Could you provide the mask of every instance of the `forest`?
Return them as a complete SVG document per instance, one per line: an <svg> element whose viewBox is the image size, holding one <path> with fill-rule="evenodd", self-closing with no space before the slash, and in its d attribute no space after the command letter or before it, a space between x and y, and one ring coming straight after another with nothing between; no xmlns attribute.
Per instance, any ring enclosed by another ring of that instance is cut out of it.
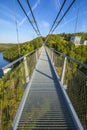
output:
<svg viewBox="0 0 87 130"><path fill-rule="evenodd" d="M12 61L24 55L25 54L26 54L40 47L41 45L42 47L42 41L41 37L39 37L29 42L27 42L19 44L0 44L0 51L3 51L3 56L6 60L11 61Z"/></svg>
<svg viewBox="0 0 87 130"><path fill-rule="evenodd" d="M17 110L18 106L20 102L26 87L25 71L24 68L24 62L22 59L21 61L12 66L11 67L11 71L6 74L1 78L0 79L0 119L1 125L0 123L0 128L4 130L9 130L11 126L14 116ZM41 47L42 45L42 39L39 37L29 42L21 43L20 45L14 44L0 44L0 51L4 52L3 53L4 58L10 61L12 61L32 51ZM35 53L31 53L33 54L28 56L27 57L28 71L30 77L32 73L36 63L36 55ZM39 56L39 52L37 50L37 57Z"/></svg>
<svg viewBox="0 0 87 130"><path fill-rule="evenodd" d="M13 120L19 104L20 102L26 87L24 64L22 59L22 61L20 63L15 66L12 66L12 68L10 72L9 72L0 79L0 116L2 116L1 121L2 119L2 129L7 130L9 130L11 126ZM20 57L29 52L42 46L42 40L43 38L43 44L47 37L48 37L48 39L46 43L47 46L65 54L82 62L87 64L87 47L83 45L81 45L77 47L71 42L70 41L71 34L58 34L54 35L55 34L49 36L40 38L42 37L40 37L32 40L32 41L19 44L20 45L14 44L15 45L10 44L6 45L1 44L0 47L0 51L3 51L4 58L9 59L7 60L12 61ZM87 78L84 78L84 75L80 75L78 71L77 70L77 66L74 64L71 66L70 60L68 63L69 67L68 66L64 82L67 83L67 86L71 86L71 88L67 89L67 91L71 97L72 103L75 96L78 96L81 101L82 105L86 106L85 105L84 102L84 98L81 97L82 92L85 92L87 96L87 87L83 87L83 83L87 82ZM35 57L35 53L28 57L27 58L28 67L29 75L30 77L32 73L35 66L36 61ZM57 58L59 57L55 55L55 61L56 59L55 65L57 70L61 70L61 65L58 66L59 59L61 62L61 58L63 57ZM85 39L87 38L87 34L84 34L83 39ZM77 92L77 95L74 95L74 93L72 93L72 88L75 93ZM79 103L76 107L80 106L81 107L78 108L83 109ZM77 90L77 86L80 87L78 93ZM80 110L77 109L77 112L80 113ZM69 79L67 81L67 77L68 75ZM83 33L78 34L81 35L83 35ZM84 121L82 119L82 121L84 125ZM85 115L82 117L85 118ZM87 75L87 71L85 71L86 73ZM81 67L80 70L82 69ZM80 81L82 80L83 82ZM78 103L78 98L77 101ZM73 66L73 70L72 68Z"/></svg>
<svg viewBox="0 0 87 130"><path fill-rule="evenodd" d="M82 40L86 40L87 38L87 33L83 33L69 34L61 33L63 34L55 34L49 35L49 37L46 44L48 46L55 49L56 50L61 52L67 55L80 61L80 62L87 63L87 46L81 45L77 47L71 42L70 41L70 37L73 35L81 36ZM37 48L39 48L48 36L46 37L42 37L42 40L41 37L34 39L32 41L19 44L20 45L16 44L0 44L0 51L3 51L3 54L4 58L10 61L12 61L18 58L19 57L20 57L29 52Z"/></svg>
<svg viewBox="0 0 87 130"><path fill-rule="evenodd" d="M66 66L64 79L63 84L65 87L65 89L73 105L82 124L85 130L86 128L87 130L87 103L86 105L87 101L87 68L82 67L82 66L77 64L77 63L70 61L72 60L67 59L66 62ZM53 48L58 51L79 61L86 64L87 66L87 46L83 45L81 45L75 46L74 43L70 42L70 37L74 35L72 34L61 34L59 35L52 35L48 36L48 38L47 43L46 43L48 47ZM53 53L54 59L54 65L58 74L61 80L61 78L63 62L64 59L62 55L61 54L59 55L55 53ZM79 36L78 35L82 37L83 40L87 39L87 34L79 33L75 35ZM52 57L52 52L51 55Z"/></svg>
<svg viewBox="0 0 87 130"><path fill-rule="evenodd" d="M84 63L87 63L87 46L81 45L77 47L70 41L70 37L74 34L66 34L62 33L64 34L52 35L51 34L48 38L46 45L51 48L53 48L58 51L63 53L66 54L66 55L76 59L77 60ZM87 38L87 34L84 35L85 39ZM81 33L77 33L81 36L83 36L79 34Z"/></svg>

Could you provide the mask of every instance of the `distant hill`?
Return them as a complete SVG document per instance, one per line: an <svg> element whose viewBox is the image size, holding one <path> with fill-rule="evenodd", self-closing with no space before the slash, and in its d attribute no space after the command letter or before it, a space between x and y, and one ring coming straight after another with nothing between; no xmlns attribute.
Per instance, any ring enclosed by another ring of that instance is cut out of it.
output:
<svg viewBox="0 0 87 130"><path fill-rule="evenodd" d="M48 37L48 39L46 43L46 45L52 48L55 48L56 50L61 52L78 60L82 62L87 63L87 47L83 45L76 47L75 46L71 41L70 43L70 37L74 35L79 36L81 36L83 40L87 40L87 33L81 33L83 32L79 33L73 34L75 33L69 34L71 33L67 34L64 33L60 34L53 34L49 35L49 38L47 35L46 37L42 37L42 39L41 38L41 37L33 39L33 40L28 42L28 41L24 43L19 44L21 45L15 44L0 44L0 51L3 51L3 54L4 58L5 58L10 61L12 61L18 58L19 56L19 49L20 51L20 56L22 56L27 53L41 46L42 45L42 41L43 43L47 37ZM42 40L43 39L43 42Z"/></svg>
<svg viewBox="0 0 87 130"><path fill-rule="evenodd" d="M3 51L3 57L8 60L11 61L12 61L18 58L19 57L24 55L25 54L30 52L35 49L40 47L42 44L42 42L41 37L37 37L39 38L35 38L34 40L28 42L22 43L18 45L19 44L0 44L0 51Z"/></svg>
<svg viewBox="0 0 87 130"><path fill-rule="evenodd" d="M5 43L7 44L3 43L5 44L0 43L0 51L5 51L7 49L17 45L18 44L9 44Z"/></svg>

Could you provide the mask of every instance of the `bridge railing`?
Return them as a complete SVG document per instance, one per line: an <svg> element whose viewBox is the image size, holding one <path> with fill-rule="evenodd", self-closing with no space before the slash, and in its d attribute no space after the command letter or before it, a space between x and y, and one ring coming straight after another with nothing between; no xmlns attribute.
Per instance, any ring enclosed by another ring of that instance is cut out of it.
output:
<svg viewBox="0 0 87 130"><path fill-rule="evenodd" d="M52 48L51 49L47 48L49 54L51 58L57 72L61 82L63 85L69 97L76 112L79 118L81 123L82 123L84 129L86 130L87 128L87 65L80 62L72 58L61 53L57 51Z"/></svg>
<svg viewBox="0 0 87 130"><path fill-rule="evenodd" d="M2 78L1 80L0 78L1 83L0 84L0 104L1 102L0 107L0 122L1 122L0 124L1 130L9 130L10 128L16 113L18 107L22 98L24 92L27 84L28 83L32 73L35 67L37 61L41 52L41 48L36 50L35 50L14 61L6 66L2 68L4 72L8 71Z"/></svg>

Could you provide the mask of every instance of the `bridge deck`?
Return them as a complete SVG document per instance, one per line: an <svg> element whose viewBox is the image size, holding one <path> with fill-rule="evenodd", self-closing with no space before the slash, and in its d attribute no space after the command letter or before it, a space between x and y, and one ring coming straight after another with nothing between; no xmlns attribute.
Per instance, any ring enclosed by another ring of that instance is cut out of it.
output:
<svg viewBox="0 0 87 130"><path fill-rule="evenodd" d="M71 113L70 113L65 100L59 83L56 75L53 68L49 58L45 50L44 48L39 59L35 70L30 88L25 104L20 118L17 127L17 129L24 130L40 130L38 129L45 130L49 130L54 129L64 130L66 129L71 130L75 130L75 126L73 121L72 118Z"/></svg>

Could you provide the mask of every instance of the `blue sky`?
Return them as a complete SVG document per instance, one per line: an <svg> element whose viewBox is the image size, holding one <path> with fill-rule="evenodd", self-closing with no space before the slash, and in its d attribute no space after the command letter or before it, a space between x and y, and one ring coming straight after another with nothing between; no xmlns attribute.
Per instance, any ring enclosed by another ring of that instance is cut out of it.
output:
<svg viewBox="0 0 87 130"><path fill-rule="evenodd" d="M28 21L26 17L20 7L17 1L18 0L0 0L0 43L17 43L16 29L15 20L15 11L16 13L17 21L18 25L19 37L19 42L21 42L28 41L36 37L37 37L34 31ZM30 3L33 11L42 36L46 36L48 33L56 16L59 9L63 1L64 0L30 0ZM75 4L73 6L70 10L69 12L63 20L55 31L54 33L62 33L64 32L69 33L74 32L75 28L76 19L79 2L80 2L79 17L78 16L77 32L87 32L87 0L76 0ZM26 0L21 0L21 1L26 9L27 13L31 19L31 15L27 7ZM59 19L63 14L66 9L72 0L67 0L66 5L62 11L60 16Z"/></svg>

